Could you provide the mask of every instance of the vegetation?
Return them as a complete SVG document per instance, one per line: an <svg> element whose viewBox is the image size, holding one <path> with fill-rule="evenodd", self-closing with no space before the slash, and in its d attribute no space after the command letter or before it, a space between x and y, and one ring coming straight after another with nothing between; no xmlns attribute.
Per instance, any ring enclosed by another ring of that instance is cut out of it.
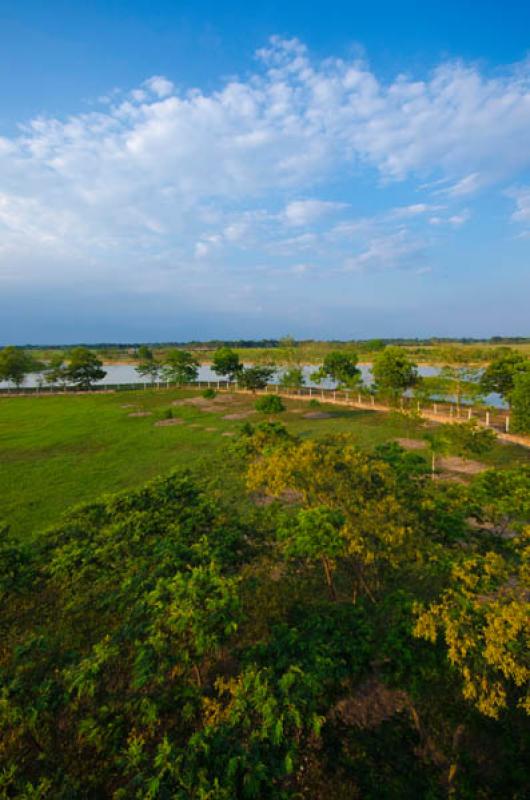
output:
<svg viewBox="0 0 530 800"><path fill-rule="evenodd" d="M392 402L396 403L406 390L416 385L418 381L418 375L416 366L404 351L397 347L387 347L375 358L372 370L377 388L383 395L388 395Z"/></svg>
<svg viewBox="0 0 530 800"><path fill-rule="evenodd" d="M32 542L0 533L0 618L2 624L0 730L1 789L5 798L136 798L196 800L363 798L469 798L521 800L530 782L529 697L529 467L487 471L463 484L429 480L429 466L420 452L406 452L384 433L378 445L361 448L350 434L312 437L285 414L289 428L278 423L244 424L239 437L222 451L223 473L218 479L212 459L193 475L179 470L123 495L98 497L70 511ZM109 402L115 398L68 397L34 401ZM361 413L363 431L372 417ZM355 412L344 417L350 431ZM327 421L340 429L341 417ZM165 431L179 436L183 426ZM33 401L11 400L20 407Z"/></svg>
<svg viewBox="0 0 530 800"><path fill-rule="evenodd" d="M235 351L228 347L222 347L215 351L212 362L212 368L215 373L226 378L228 380L233 381L237 379L244 367L240 362L239 356Z"/></svg>
<svg viewBox="0 0 530 800"><path fill-rule="evenodd" d="M138 363L135 368L138 374L142 377L147 377L152 384L159 378L162 367L162 363L155 358L152 350L143 344L138 350L137 356L138 358Z"/></svg>
<svg viewBox="0 0 530 800"><path fill-rule="evenodd" d="M21 349L13 346L8 346L0 350L0 381L5 381L10 382L17 388L21 386L24 382L26 375L39 369L39 363L31 356Z"/></svg>
<svg viewBox="0 0 530 800"><path fill-rule="evenodd" d="M283 389L293 390L295 391L300 389L304 386L305 382L303 371L299 366L292 366L285 370L280 377L279 384Z"/></svg>
<svg viewBox="0 0 530 800"><path fill-rule="evenodd" d="M353 387L358 385L361 379L361 373L357 366L357 355L352 353L344 353L337 350L326 355L319 370L313 373L311 377L315 382L320 383L325 380L330 380L342 387Z"/></svg>
<svg viewBox="0 0 530 800"><path fill-rule="evenodd" d="M161 370L161 376L165 381L179 385L192 382L197 379L199 363L190 352L176 349L168 353Z"/></svg>
<svg viewBox="0 0 530 800"><path fill-rule="evenodd" d="M103 365L99 358L89 349L84 347L78 347L71 351L68 364L65 368L65 374L67 381L82 390L87 390L91 388L92 384L103 379L107 373L102 368Z"/></svg>
<svg viewBox="0 0 530 800"><path fill-rule="evenodd" d="M514 380L514 387L510 395L512 406L512 430L517 433L521 433L526 434L530 433L530 372L528 370L517 375Z"/></svg>
<svg viewBox="0 0 530 800"><path fill-rule="evenodd" d="M267 414L276 414L285 411L285 406L282 400L279 396L271 394L261 397L256 401L255 406L256 411Z"/></svg>
<svg viewBox="0 0 530 800"><path fill-rule="evenodd" d="M265 366L260 366L246 367L238 374L238 384L243 388L248 389L254 392L261 389L265 389L267 385L275 373L275 367Z"/></svg>

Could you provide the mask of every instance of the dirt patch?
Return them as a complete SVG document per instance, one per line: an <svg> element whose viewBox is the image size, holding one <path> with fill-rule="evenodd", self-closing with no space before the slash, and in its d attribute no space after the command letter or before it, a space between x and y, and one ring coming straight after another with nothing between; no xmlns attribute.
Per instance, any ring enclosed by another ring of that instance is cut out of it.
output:
<svg viewBox="0 0 530 800"><path fill-rule="evenodd" d="M455 456L450 457L443 457L438 460L438 466L444 470L463 474L472 475L478 474L487 470L488 469L487 465L477 461L468 460Z"/></svg>
<svg viewBox="0 0 530 800"><path fill-rule="evenodd" d="M145 417L152 416L152 412L146 411L137 411L139 412L135 412L128 414L128 417L132 418L141 417Z"/></svg>
<svg viewBox="0 0 530 800"><path fill-rule="evenodd" d="M409 450L422 450L426 449L427 445L426 441L416 439L406 438L397 438L395 441L403 448Z"/></svg>
<svg viewBox="0 0 530 800"><path fill-rule="evenodd" d="M223 436L234 436L235 434L235 432L233 431L226 431L221 434Z"/></svg>
<svg viewBox="0 0 530 800"><path fill-rule="evenodd" d="M204 430L208 432L216 432L218 429L215 427L205 427Z"/></svg>
<svg viewBox="0 0 530 800"><path fill-rule="evenodd" d="M184 420L180 418L170 418L166 419L160 420L154 423L155 427L167 427L179 425L183 424Z"/></svg>
<svg viewBox="0 0 530 800"><path fill-rule="evenodd" d="M334 417L335 415L329 413L316 411L317 412L312 412L306 413L302 416L307 419L326 419Z"/></svg>
<svg viewBox="0 0 530 800"><path fill-rule="evenodd" d="M245 411L247 412L243 412L228 414L223 416L223 419L228 420L240 420L245 419L253 414L255 412L249 411Z"/></svg>
<svg viewBox="0 0 530 800"><path fill-rule="evenodd" d="M190 423L189 422L188 427L195 428L202 428L203 426L199 423Z"/></svg>
<svg viewBox="0 0 530 800"><path fill-rule="evenodd" d="M121 404L120 408L127 409L134 408L138 408L138 406L137 404L129 403L124 403L126 404Z"/></svg>

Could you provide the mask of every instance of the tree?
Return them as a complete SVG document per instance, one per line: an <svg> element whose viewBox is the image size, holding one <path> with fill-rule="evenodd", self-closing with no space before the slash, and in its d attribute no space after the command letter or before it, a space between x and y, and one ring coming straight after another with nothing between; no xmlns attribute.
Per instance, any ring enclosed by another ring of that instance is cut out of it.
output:
<svg viewBox="0 0 530 800"><path fill-rule="evenodd" d="M64 356L60 353L56 353L50 360L45 369L45 382L51 385L61 384L64 387L68 382L68 374L67 367L64 360Z"/></svg>
<svg viewBox="0 0 530 800"><path fill-rule="evenodd" d="M462 677L462 691L465 698L475 704L482 713L493 718L498 718L501 711L507 708L509 695L516 696L520 708L530 715L530 603L528 597L528 580L530 576L528 534L514 543L514 552L506 557L493 551L460 558L452 567L451 582L440 599L426 608L419 602L415 607L417 618L414 634L435 644L438 636L446 642L449 660Z"/></svg>
<svg viewBox="0 0 530 800"><path fill-rule="evenodd" d="M139 362L135 369L138 374L143 377L148 377L153 384L159 375L161 368L161 363L155 359L152 350L143 344L138 350L138 354Z"/></svg>
<svg viewBox="0 0 530 800"><path fill-rule="evenodd" d="M440 378L444 383L444 394L454 397L456 403L458 415L463 400L477 401L483 393L483 387L479 380L480 372L478 368L465 365L445 365L440 372Z"/></svg>
<svg viewBox="0 0 530 800"><path fill-rule="evenodd" d="M511 401L511 394L515 386L515 381L518 375L529 371L530 367L530 361L517 351L507 350L501 350L488 365L482 374L480 381L482 388L485 393L497 392L509 405Z"/></svg>
<svg viewBox="0 0 530 800"><path fill-rule="evenodd" d="M298 390L304 386L305 382L303 371L300 367L292 366L283 372L279 380L279 384L283 389Z"/></svg>
<svg viewBox="0 0 530 800"><path fill-rule="evenodd" d="M12 382L18 389L24 382L26 375L36 369L36 363L23 349L13 346L5 346L0 352L0 380Z"/></svg>
<svg viewBox="0 0 530 800"><path fill-rule="evenodd" d="M372 371L378 390L389 395L394 403L408 389L416 385L418 381L418 374L417 367L410 359L406 352L401 348L394 346L389 346L376 356L372 367Z"/></svg>
<svg viewBox="0 0 530 800"><path fill-rule="evenodd" d="M107 373L102 368L102 363L93 351L84 347L77 347L70 352L68 364L65 371L68 381L77 386L80 390L89 390L94 382L102 380Z"/></svg>
<svg viewBox="0 0 530 800"><path fill-rule="evenodd" d="M312 380L318 383L328 379L340 385L351 387L358 385L361 378L361 372L357 366L357 355L353 353L348 353L337 351L333 351L325 356L322 366L315 372L311 376Z"/></svg>
<svg viewBox="0 0 530 800"><path fill-rule="evenodd" d="M280 397L274 394L270 394L259 398L255 404L255 409L259 412L267 414L276 414L285 411L285 406Z"/></svg>
<svg viewBox="0 0 530 800"><path fill-rule="evenodd" d="M514 387L511 393L512 421L511 427L514 432L519 433L526 434L530 433L530 371L525 371L517 375L514 380Z"/></svg>
<svg viewBox="0 0 530 800"><path fill-rule="evenodd" d="M478 457L485 455L490 451L494 444L496 439L495 433L489 428L481 427L474 419L463 423L445 425L446 436L450 449L457 455L463 458Z"/></svg>
<svg viewBox="0 0 530 800"><path fill-rule="evenodd" d="M235 381L243 369L243 365L240 363L239 354L229 347L221 347L214 352L212 363L212 369L216 374L224 376L230 381Z"/></svg>
<svg viewBox="0 0 530 800"><path fill-rule="evenodd" d="M190 352L181 350L174 349L169 351L161 371L163 379L168 382L172 382L177 384L190 383L197 380L199 363Z"/></svg>
<svg viewBox="0 0 530 800"><path fill-rule="evenodd" d="M324 506L318 506L313 508L300 510L294 519L289 520L286 525L279 530L279 539L283 544L285 553L290 556L300 557L321 562L330 599L336 602L337 596L333 579L334 563L335 559L346 554L346 540L342 532L345 520L340 511L330 509Z"/></svg>
<svg viewBox="0 0 530 800"><path fill-rule="evenodd" d="M256 365L256 366L244 368L238 376L238 382L241 386L254 392L257 390L264 389L277 370L271 366L266 366Z"/></svg>

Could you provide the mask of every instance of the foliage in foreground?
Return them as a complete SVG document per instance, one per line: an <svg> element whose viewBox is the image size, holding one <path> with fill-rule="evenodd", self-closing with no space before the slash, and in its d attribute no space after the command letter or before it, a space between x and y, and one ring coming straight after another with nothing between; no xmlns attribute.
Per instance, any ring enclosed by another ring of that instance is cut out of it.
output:
<svg viewBox="0 0 530 800"><path fill-rule="evenodd" d="M167 798L223 800L242 798L472 798L521 798L529 781L528 688L529 470L483 473L468 486L432 482L423 458L390 444L364 454L349 440L299 441L277 422L245 427L232 449L238 462L248 464L248 487L255 497L279 500L238 512L231 500L178 472L136 491L76 508L32 545L20 545L0 530L0 595L3 638L0 653L0 796L7 798Z"/></svg>

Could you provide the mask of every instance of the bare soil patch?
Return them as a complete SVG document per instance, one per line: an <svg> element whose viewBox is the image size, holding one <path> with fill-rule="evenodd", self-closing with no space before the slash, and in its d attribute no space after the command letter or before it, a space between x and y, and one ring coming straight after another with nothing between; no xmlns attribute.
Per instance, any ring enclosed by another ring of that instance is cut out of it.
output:
<svg viewBox="0 0 530 800"><path fill-rule="evenodd" d="M223 416L223 419L228 420L240 420L245 419L250 416L255 412L251 411L247 411L245 412L234 413L228 414Z"/></svg>
<svg viewBox="0 0 530 800"><path fill-rule="evenodd" d="M137 411L139 412L135 412L128 414L128 417L132 418L141 417L145 417L152 416L152 412L148 411Z"/></svg>
<svg viewBox="0 0 530 800"><path fill-rule="evenodd" d="M326 419L334 417L335 415L330 413L317 411L315 412L310 412L303 415L305 419Z"/></svg>
<svg viewBox="0 0 530 800"><path fill-rule="evenodd" d="M155 427L167 427L179 425L183 424L184 420L180 418L170 418L166 419L160 420L154 423Z"/></svg>
<svg viewBox="0 0 530 800"><path fill-rule="evenodd" d="M124 403L126 404L121 404L121 406L120 407L124 409L134 408L138 408L138 405L133 403Z"/></svg>
<svg viewBox="0 0 530 800"><path fill-rule="evenodd" d="M470 475L478 474L488 469L487 465L477 461L463 459L463 458L455 456L443 457L438 460L438 466L447 471Z"/></svg>
<svg viewBox="0 0 530 800"><path fill-rule="evenodd" d="M233 436L235 435L235 431L226 431L221 433L222 436Z"/></svg>
<svg viewBox="0 0 530 800"><path fill-rule="evenodd" d="M397 438L395 441L403 448L409 450L422 450L426 449L427 445L426 441L416 439L406 438Z"/></svg>

